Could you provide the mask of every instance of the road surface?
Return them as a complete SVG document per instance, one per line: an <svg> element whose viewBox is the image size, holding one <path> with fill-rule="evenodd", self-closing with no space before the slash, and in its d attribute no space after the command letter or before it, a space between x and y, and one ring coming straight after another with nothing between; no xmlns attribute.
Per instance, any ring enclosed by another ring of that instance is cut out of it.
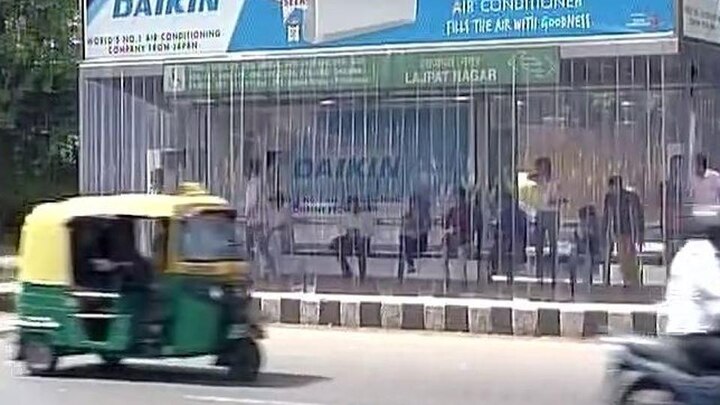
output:
<svg viewBox="0 0 720 405"><path fill-rule="evenodd" d="M18 365L8 360L10 346L3 341L0 369L0 403L35 405L115 405L142 404L204 405L223 404L276 405L411 405L433 404L550 405L567 404L600 405L600 386L602 378L605 348L597 344L550 340L477 337L464 335L373 331L368 332L274 327L269 330L269 339L264 342L267 359L263 374L257 383L249 385L234 384L223 379L218 370L207 367L210 359L175 360L158 363L132 362L117 371L102 370L93 355L62 360L60 375L44 378L25 377Z"/></svg>

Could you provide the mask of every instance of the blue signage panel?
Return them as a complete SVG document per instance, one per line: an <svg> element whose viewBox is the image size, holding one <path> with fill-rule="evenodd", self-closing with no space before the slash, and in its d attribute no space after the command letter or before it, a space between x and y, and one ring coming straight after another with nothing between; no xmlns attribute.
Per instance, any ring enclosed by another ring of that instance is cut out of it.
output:
<svg viewBox="0 0 720 405"><path fill-rule="evenodd" d="M675 26L674 0L317 0L299 1L247 0L229 45L229 51L373 45L455 42L484 40L527 39L606 35L626 35L671 32Z"/></svg>
<svg viewBox="0 0 720 405"><path fill-rule="evenodd" d="M448 43L489 40L543 39L607 35L622 36L673 32L675 27L675 0L85 0L85 43L86 59L107 59L224 54L230 52L303 49L349 46Z"/></svg>

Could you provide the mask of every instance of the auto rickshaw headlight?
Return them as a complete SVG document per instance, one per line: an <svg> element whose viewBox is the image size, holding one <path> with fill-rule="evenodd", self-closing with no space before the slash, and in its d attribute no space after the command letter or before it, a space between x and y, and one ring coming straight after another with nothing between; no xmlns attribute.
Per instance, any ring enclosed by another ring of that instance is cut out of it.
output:
<svg viewBox="0 0 720 405"><path fill-rule="evenodd" d="M221 288L217 287L211 287L209 290L209 296L214 300L221 300L223 296L223 291Z"/></svg>

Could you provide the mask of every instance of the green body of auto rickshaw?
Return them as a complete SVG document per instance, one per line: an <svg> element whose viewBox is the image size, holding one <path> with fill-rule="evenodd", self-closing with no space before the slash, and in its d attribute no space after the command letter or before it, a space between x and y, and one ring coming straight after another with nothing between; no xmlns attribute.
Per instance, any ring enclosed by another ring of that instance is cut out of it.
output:
<svg viewBox="0 0 720 405"><path fill-rule="evenodd" d="M22 284L18 302L19 321L18 358L24 362L29 373L36 375L51 373L64 355L97 354L106 364L114 365L127 358L156 358L216 355L216 365L227 368L231 377L243 380L255 380L261 363L261 355L257 342L264 335L257 321L249 293L251 285L250 267L236 241L235 212L224 199L206 194L198 188L187 187L180 195L135 194L108 196L83 196L37 206L26 218L21 235L19 261L19 278Z"/></svg>

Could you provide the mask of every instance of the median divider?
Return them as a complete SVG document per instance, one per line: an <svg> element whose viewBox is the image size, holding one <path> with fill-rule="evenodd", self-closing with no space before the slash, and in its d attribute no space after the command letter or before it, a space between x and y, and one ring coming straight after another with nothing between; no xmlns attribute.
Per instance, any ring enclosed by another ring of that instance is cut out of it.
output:
<svg viewBox="0 0 720 405"><path fill-rule="evenodd" d="M574 338L592 338L601 336L630 334L656 336L664 330L665 318L661 316L657 305L541 302L518 300L509 301L453 298L376 296L264 292L255 292L254 297L267 322L284 324L330 326L349 328L372 328L460 332L533 337L552 336Z"/></svg>
<svg viewBox="0 0 720 405"><path fill-rule="evenodd" d="M631 334L649 336L656 336L664 331L666 318L659 313L658 305L541 302L514 300L509 301L453 298L374 296L262 292L254 292L253 297L253 307L261 312L263 321L272 324L307 325L337 327L349 329L371 328L422 331L448 332L533 337L561 337L579 339L606 336L619 336ZM17 285L13 283L0 284L0 312L14 312Z"/></svg>
<svg viewBox="0 0 720 405"><path fill-rule="evenodd" d="M9 313L15 311L16 298L18 287L17 283L0 283L0 313L5 312Z"/></svg>
<svg viewBox="0 0 720 405"><path fill-rule="evenodd" d="M14 279L17 266L17 261L16 256L0 256L0 283L10 281Z"/></svg>
<svg viewBox="0 0 720 405"><path fill-rule="evenodd" d="M557 336L571 338L591 338L600 336L633 334L655 336L664 331L666 318L660 314L658 305L637 304L571 303L543 301L427 297L330 294L254 292L255 308L261 311L266 322L284 324L336 326L350 329L363 328L440 331L517 336ZM18 285L11 281L15 272L16 262L14 257L0 257L0 312L14 312Z"/></svg>
<svg viewBox="0 0 720 405"><path fill-rule="evenodd" d="M0 256L0 312L14 312L15 308L15 298L17 290L17 286L14 282L17 266L17 260L16 256Z"/></svg>

